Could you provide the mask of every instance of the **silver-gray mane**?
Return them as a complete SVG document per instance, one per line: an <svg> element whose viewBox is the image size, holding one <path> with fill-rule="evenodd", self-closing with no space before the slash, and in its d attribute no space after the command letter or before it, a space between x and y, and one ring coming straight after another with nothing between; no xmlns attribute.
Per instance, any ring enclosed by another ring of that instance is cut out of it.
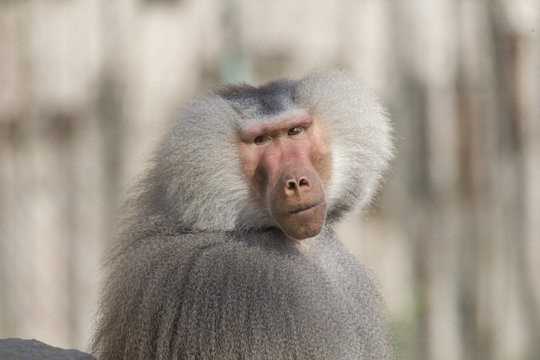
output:
<svg viewBox="0 0 540 360"><path fill-rule="evenodd" d="M145 216L152 216L159 220L161 216L174 216L176 224L187 230L210 230L221 231L258 229L276 226L275 222L264 209L254 205L250 198L249 188L242 177L236 144L238 140L238 130L255 118L273 117L304 109L311 115L321 118L333 150L331 184L327 190L327 222L334 222L350 211L361 208L371 199L392 156L391 129L385 111L367 90L345 73L334 71L316 71L297 81L279 80L258 88L247 85L227 86L207 96L195 101L185 109L167 134L157 152L153 165L139 186L136 207L142 206Z"/></svg>

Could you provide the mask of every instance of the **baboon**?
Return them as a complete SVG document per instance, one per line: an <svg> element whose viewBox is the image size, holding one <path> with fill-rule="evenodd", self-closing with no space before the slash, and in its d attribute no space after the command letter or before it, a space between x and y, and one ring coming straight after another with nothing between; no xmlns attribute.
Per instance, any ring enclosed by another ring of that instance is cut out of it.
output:
<svg viewBox="0 0 540 360"><path fill-rule="evenodd" d="M362 86L342 71L315 71L299 80L277 80L256 88L247 84L224 86L188 106L168 132L155 153L148 170L134 188L125 208L125 215L117 241L107 260L108 276L106 280L92 350L98 360L130 359L394 359L394 353L385 323L380 296L369 272L346 249L336 237L334 226L345 214L366 204L374 194L393 152L390 125L384 110Z"/></svg>

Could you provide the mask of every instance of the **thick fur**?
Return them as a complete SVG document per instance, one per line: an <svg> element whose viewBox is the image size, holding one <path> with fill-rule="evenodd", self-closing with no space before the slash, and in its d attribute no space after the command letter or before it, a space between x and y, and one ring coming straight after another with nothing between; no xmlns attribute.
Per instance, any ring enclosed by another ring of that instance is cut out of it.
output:
<svg viewBox="0 0 540 360"><path fill-rule="evenodd" d="M92 350L98 360L121 359L392 359L393 355L381 309L380 298L371 278L361 264L349 254L336 237L332 228L334 223L347 212L367 203L375 191L392 153L389 123L381 107L363 88L345 74L333 71L313 73L298 81L277 81L258 88L245 85L225 87L187 107L165 137L147 174L135 189L126 206L126 217L115 248L108 260L108 275ZM332 180L327 192L327 222L322 232L314 238L298 241L287 238L266 211L251 201L248 185L242 174L236 146L239 131L255 120L304 110L322 120L333 150Z"/></svg>

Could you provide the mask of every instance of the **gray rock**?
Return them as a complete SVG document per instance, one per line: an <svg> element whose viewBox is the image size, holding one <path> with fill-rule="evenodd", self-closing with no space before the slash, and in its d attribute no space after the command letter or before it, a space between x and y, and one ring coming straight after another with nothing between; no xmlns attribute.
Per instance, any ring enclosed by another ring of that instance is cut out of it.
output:
<svg viewBox="0 0 540 360"><path fill-rule="evenodd" d="M36 340L26 340L14 338L8 339L0 339L0 360L94 360L91 355L73 349L67 350L51 346Z"/></svg>

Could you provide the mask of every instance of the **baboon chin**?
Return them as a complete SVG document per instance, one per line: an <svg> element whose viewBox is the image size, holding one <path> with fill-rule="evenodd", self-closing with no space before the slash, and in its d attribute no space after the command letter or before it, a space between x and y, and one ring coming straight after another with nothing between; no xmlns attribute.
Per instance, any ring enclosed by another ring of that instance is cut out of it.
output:
<svg viewBox="0 0 540 360"><path fill-rule="evenodd" d="M135 185L124 209L124 217L114 249L107 258L107 276L92 346L93 355L99 360L120 359L395 359L379 294L369 273L341 244L333 229L337 221L349 212L362 207L371 199L392 156L391 129L384 110L364 88L344 72L316 71L299 80L279 80L257 87L246 85L226 85L195 101L184 110L165 136L142 180Z"/></svg>

